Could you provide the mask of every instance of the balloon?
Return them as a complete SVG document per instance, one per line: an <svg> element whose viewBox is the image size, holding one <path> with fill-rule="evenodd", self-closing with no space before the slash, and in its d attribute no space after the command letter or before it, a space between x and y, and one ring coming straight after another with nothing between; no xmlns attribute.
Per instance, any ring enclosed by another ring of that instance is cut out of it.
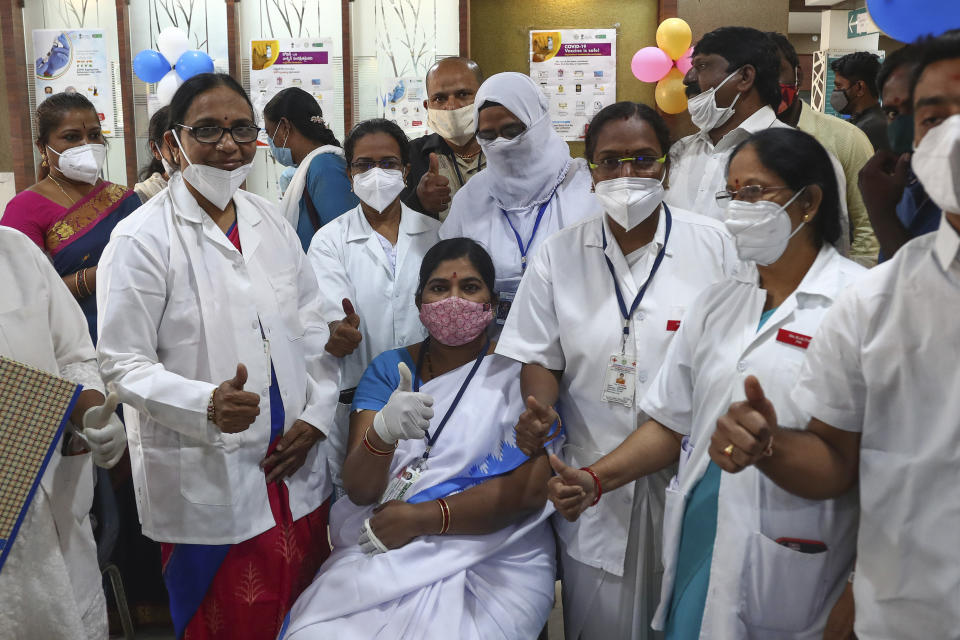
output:
<svg viewBox="0 0 960 640"><path fill-rule="evenodd" d="M196 75L203 73L210 73L214 71L214 66L213 61L207 53L196 50L190 50L182 54L176 62L176 72L182 80L186 80Z"/></svg>
<svg viewBox="0 0 960 640"><path fill-rule="evenodd" d="M171 66L167 61L158 51L147 49L137 54L133 61L133 69L136 76L145 83L154 83L160 81L170 70Z"/></svg>
<svg viewBox="0 0 960 640"><path fill-rule="evenodd" d="M171 66L175 64L181 55L190 48L188 37L183 31L175 27L167 27L160 32L157 38L157 48L166 59Z"/></svg>
<svg viewBox="0 0 960 640"><path fill-rule="evenodd" d="M693 49L691 46L683 56L676 60L676 67L681 73L685 75L692 67L692 59Z"/></svg>
<svg viewBox="0 0 960 640"><path fill-rule="evenodd" d="M682 82L683 76L678 69L671 69L667 75L657 83L655 94L655 100L660 109L666 113L671 114L679 114L687 108L687 100Z"/></svg>
<svg viewBox="0 0 960 640"><path fill-rule="evenodd" d="M636 52L633 57L631 63L631 68L634 75L640 80L644 82L655 82L664 77L671 68L673 63L669 56L663 51L656 47L645 47Z"/></svg>
<svg viewBox="0 0 960 640"><path fill-rule="evenodd" d="M688 24L683 20L679 18L670 18L663 21L659 26L656 33L656 41L658 46L669 55L672 60L677 60L684 54L691 45L692 37L692 32Z"/></svg>
<svg viewBox="0 0 960 640"><path fill-rule="evenodd" d="M871 17L876 24L885 34L901 42L909 43L922 36L931 35L935 36L960 25L960 2L937 0L867 0L866 6Z"/></svg>
<svg viewBox="0 0 960 640"><path fill-rule="evenodd" d="M157 96L161 105L169 105L174 95L182 82L175 71L171 70L158 82L156 90Z"/></svg>

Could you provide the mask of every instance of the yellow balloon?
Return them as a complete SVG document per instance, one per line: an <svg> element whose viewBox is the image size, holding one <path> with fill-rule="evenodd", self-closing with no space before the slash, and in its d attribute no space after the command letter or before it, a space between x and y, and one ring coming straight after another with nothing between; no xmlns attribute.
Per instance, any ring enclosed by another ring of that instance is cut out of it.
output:
<svg viewBox="0 0 960 640"><path fill-rule="evenodd" d="M683 112L687 107L687 100L684 89L683 81L683 76L678 69L672 68L668 74L657 83L655 91L655 99L658 106L663 112L670 114L677 114Z"/></svg>
<svg viewBox="0 0 960 640"><path fill-rule="evenodd" d="M673 60L677 60L684 55L691 44L692 40L692 32L689 26L683 19L677 18L670 18L663 21L659 26L656 33L656 40L658 47L667 53Z"/></svg>

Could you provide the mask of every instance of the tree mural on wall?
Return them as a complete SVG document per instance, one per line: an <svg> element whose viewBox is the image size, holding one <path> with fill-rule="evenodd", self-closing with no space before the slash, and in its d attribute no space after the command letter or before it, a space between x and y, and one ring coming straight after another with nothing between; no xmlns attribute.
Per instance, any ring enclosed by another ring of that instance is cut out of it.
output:
<svg viewBox="0 0 960 640"><path fill-rule="evenodd" d="M269 32L275 37L282 37L282 34L278 34L274 29L272 13L276 13L286 30L289 37L303 37L305 16L307 9L307 0L262 0L263 13L267 16Z"/></svg>
<svg viewBox="0 0 960 640"><path fill-rule="evenodd" d="M202 30L199 24L201 10L198 5L203 4L205 11L205 4L200 0L152 0L151 9L152 17L155 16L157 27L156 34L164 28L170 26L179 28L185 32L193 44L195 49L206 50L208 42L208 33L206 21L204 19Z"/></svg>
<svg viewBox="0 0 960 640"><path fill-rule="evenodd" d="M382 56L386 57L392 66L393 75L397 77L410 75L422 76L433 61L433 39L429 35L425 26L425 14L433 9L434 3L420 0L376 0L375 11L378 24L377 33L377 46Z"/></svg>
<svg viewBox="0 0 960 640"><path fill-rule="evenodd" d="M65 26L80 28L84 28L88 7L91 3L90 0L59 0L57 7L57 11ZM93 0L93 4L96 4L96 0Z"/></svg>

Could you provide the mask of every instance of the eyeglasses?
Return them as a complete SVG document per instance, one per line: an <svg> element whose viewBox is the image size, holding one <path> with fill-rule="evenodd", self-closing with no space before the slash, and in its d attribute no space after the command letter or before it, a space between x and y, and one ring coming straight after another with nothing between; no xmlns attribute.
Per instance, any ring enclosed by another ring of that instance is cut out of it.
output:
<svg viewBox="0 0 960 640"><path fill-rule="evenodd" d="M659 158L650 156L639 156L619 158L605 158L600 160L596 163L587 163L591 169L598 169L603 172L610 174L620 172L624 164L629 162L638 171L646 173L659 172L659 165L663 165L667 159L665 155Z"/></svg>
<svg viewBox="0 0 960 640"><path fill-rule="evenodd" d="M499 137L506 139L514 139L525 131L527 126L520 122L513 122L506 125L498 131L491 129L485 129L477 131L476 138L484 140L491 141Z"/></svg>
<svg viewBox="0 0 960 640"><path fill-rule="evenodd" d="M716 201L721 207L725 207L731 200L736 199L748 202L758 202L764 194L771 191L786 189L791 189L787 186L778 186L766 187L758 185L749 185L743 187L738 190L726 190L717 192L715 196Z"/></svg>
<svg viewBox="0 0 960 640"><path fill-rule="evenodd" d="M366 160L358 160L350 163L351 168L358 172L362 173L377 167L384 170L401 170L403 166L402 161L395 157L388 157L378 161Z"/></svg>
<svg viewBox="0 0 960 640"><path fill-rule="evenodd" d="M252 125L242 125L230 128L215 126L209 126L193 127L183 124L178 124L179 127L188 130L196 141L205 144L215 144L220 141L224 133L229 133L235 142L239 144L250 143L256 141L260 131L259 127Z"/></svg>

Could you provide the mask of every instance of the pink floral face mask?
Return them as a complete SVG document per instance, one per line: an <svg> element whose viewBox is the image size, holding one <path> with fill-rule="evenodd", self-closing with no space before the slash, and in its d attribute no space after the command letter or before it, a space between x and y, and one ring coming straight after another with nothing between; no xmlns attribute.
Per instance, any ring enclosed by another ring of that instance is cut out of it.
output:
<svg viewBox="0 0 960 640"><path fill-rule="evenodd" d="M493 316L490 304L470 301L457 296L452 296L429 304L422 304L420 311L420 319L433 338L448 346L460 346L477 338L492 321Z"/></svg>

